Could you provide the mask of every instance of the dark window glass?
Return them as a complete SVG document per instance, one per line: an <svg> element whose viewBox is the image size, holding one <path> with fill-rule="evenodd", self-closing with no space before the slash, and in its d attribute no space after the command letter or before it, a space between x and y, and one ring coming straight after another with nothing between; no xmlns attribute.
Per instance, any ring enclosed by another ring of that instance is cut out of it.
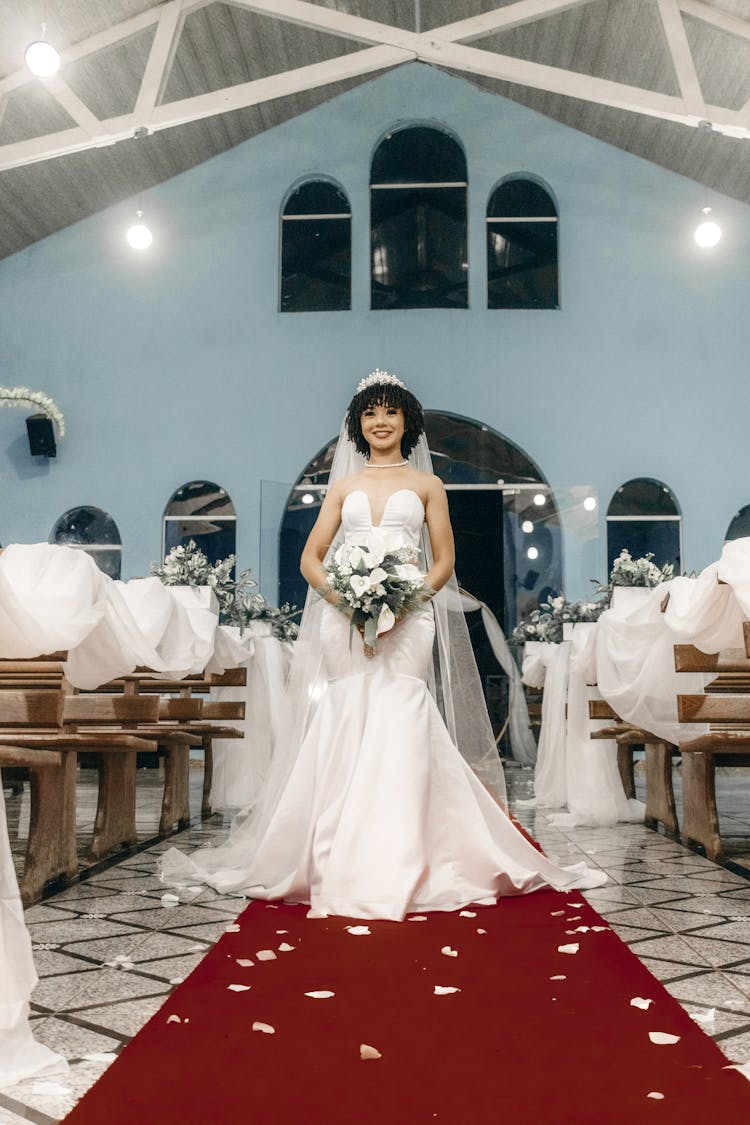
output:
<svg viewBox="0 0 750 1125"><path fill-rule="evenodd" d="M680 510L672 491L662 482L649 478L635 478L619 487L612 498L607 513L607 548L608 566L611 570L614 561L624 548L634 559L653 553L655 564L662 566L671 562L678 574L681 568L680 537L681 519Z"/></svg>
<svg viewBox="0 0 750 1125"><path fill-rule="evenodd" d="M669 487L659 481L649 478L637 478L627 482L618 488L611 501L607 512L607 516L618 516L627 515L631 516L644 515L652 516L663 515L679 515L680 511L675 498Z"/></svg>
<svg viewBox="0 0 750 1125"><path fill-rule="evenodd" d="M351 305L351 222L349 202L342 190L327 181L310 181L297 188L287 200L282 217L281 288L280 311L332 311L349 309Z"/></svg>
<svg viewBox="0 0 750 1125"><path fill-rule="evenodd" d="M501 184L491 195L487 215L488 308L559 308L557 215L552 199L540 185L527 179L518 178Z"/></svg>
<svg viewBox="0 0 750 1125"><path fill-rule="evenodd" d="M94 560L99 568L113 579L119 579L121 572L121 538L115 522L110 515L97 507L89 506L81 506L68 511L55 523L49 542L85 550Z"/></svg>
<svg viewBox="0 0 750 1125"><path fill-rule="evenodd" d="M726 540L728 541L746 537L750 537L750 504L738 511L730 523L726 536Z"/></svg>
<svg viewBox="0 0 750 1125"><path fill-rule="evenodd" d="M227 492L216 483L205 481L193 481L184 485L173 494L164 514L163 551L164 556L175 546L185 545L191 538L213 564L236 552L236 518L234 506Z"/></svg>
<svg viewBox="0 0 750 1125"><path fill-rule="evenodd" d="M624 520L609 518L607 524L608 573L612 568L615 560L623 549L627 550L633 559L643 557L650 553L654 555L654 563L661 567L670 562L675 568L675 573L679 573L681 565L680 548L680 523L679 519L661 520Z"/></svg>
<svg viewBox="0 0 750 1125"><path fill-rule="evenodd" d="M466 308L468 304L467 265L466 165L464 153L455 140L439 130L413 126L386 137L373 156L371 179L371 301L373 309L417 308Z"/></svg>

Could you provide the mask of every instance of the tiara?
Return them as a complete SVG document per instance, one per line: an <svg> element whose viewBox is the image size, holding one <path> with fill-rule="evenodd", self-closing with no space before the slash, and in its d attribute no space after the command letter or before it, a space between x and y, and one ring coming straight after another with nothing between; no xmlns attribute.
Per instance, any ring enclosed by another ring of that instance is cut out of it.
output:
<svg viewBox="0 0 750 1125"><path fill-rule="evenodd" d="M356 389L357 394L374 385L387 384L396 385L406 390L405 384L396 376L380 369L376 369L360 381Z"/></svg>

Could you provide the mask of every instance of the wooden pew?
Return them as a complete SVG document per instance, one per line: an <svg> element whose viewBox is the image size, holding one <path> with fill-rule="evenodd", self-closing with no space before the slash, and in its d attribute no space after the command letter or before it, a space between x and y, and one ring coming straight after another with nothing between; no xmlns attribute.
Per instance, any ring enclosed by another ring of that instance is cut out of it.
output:
<svg viewBox="0 0 750 1125"><path fill-rule="evenodd" d="M195 737L194 748L202 748L204 755L204 770L201 815L203 819L211 816L210 794L213 774L213 739L244 739L244 733L236 728L222 724L221 720L241 720L245 718L245 705L243 701L212 701L203 702L203 710L194 716L190 727L189 710L183 712L182 729L189 730ZM181 700L189 700L198 695L205 695L220 687L244 687L247 682L247 667L226 669L223 673L196 674L177 680L156 679L150 670L143 668L103 686L96 691L121 691L125 694L177 694ZM169 713L167 708L160 717L162 722L169 722ZM179 712L175 708L174 717Z"/></svg>
<svg viewBox="0 0 750 1125"><path fill-rule="evenodd" d="M705 723L709 725L708 733L699 737L679 742L682 756L683 800L682 839L684 843L704 846L708 858L718 861L726 859L720 829L715 790L715 768L722 765L750 766L750 691L746 685L750 676L750 659L743 650L729 650L716 654L706 654L690 645L675 645L675 667L678 672L718 673L718 690L715 681L701 694L678 695L678 720L683 723Z"/></svg>
<svg viewBox="0 0 750 1125"><path fill-rule="evenodd" d="M20 886L22 899L26 904L39 900L48 883L68 881L77 874L76 825L76 778L77 752L91 749L103 755L103 767L90 858L94 860L135 843L135 752L153 750L156 744L122 729L88 729L86 723L114 725L137 721L147 712L150 718L159 708L136 706L117 697L100 697L96 710L81 705L90 702L83 697L67 696L60 690L37 689L28 691L5 690L0 697L0 764L23 767L29 774L31 790L31 814L25 866ZM132 763L132 785L128 762Z"/></svg>

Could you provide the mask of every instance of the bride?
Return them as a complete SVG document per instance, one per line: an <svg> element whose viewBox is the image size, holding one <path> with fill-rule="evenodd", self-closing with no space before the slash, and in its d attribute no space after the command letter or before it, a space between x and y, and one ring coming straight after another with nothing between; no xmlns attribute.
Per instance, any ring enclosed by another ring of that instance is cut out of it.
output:
<svg viewBox="0 0 750 1125"><path fill-rule="evenodd" d="M310 587L270 774L259 806L235 817L227 844L185 856L174 848L162 858L162 878L171 883L203 881L222 891L310 904L313 914L400 920L410 911L455 910L472 903L492 904L501 896L527 893L546 886L561 889L599 886L607 877L582 865L562 869L545 858L506 815L504 782L453 574L454 550L445 487L432 473L420 404L399 379L379 369L361 381L347 412L333 463L328 491L302 556L301 569ZM425 601L377 640L375 652L351 629L351 613L328 584L324 563L340 543L378 534L391 548L406 547L420 552L425 580Z"/></svg>

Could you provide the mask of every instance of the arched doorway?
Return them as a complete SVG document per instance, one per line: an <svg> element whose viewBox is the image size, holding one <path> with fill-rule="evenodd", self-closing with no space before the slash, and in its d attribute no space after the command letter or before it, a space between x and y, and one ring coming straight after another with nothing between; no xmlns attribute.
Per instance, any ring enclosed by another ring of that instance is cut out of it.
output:
<svg viewBox="0 0 750 1125"><path fill-rule="evenodd" d="M519 619L550 595L562 590L562 546L559 510L552 490L538 467L524 451L505 436L476 420L445 412L425 411L426 429L435 472L445 482L456 541L456 574L462 587L488 604L508 635ZM281 526L279 560L279 601L303 605L307 587L298 571L301 552L325 494L336 441L335 437L310 461L290 492ZM501 698L493 706L493 694L503 694L498 668L477 613L468 618L479 669L483 676L491 712L505 713Z"/></svg>

